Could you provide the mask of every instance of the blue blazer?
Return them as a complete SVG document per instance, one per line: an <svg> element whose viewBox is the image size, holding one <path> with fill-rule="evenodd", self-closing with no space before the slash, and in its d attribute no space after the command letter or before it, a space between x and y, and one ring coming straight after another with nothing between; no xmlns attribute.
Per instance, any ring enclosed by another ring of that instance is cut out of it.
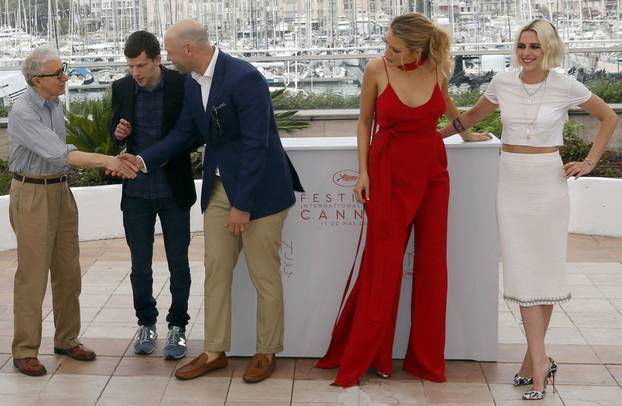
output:
<svg viewBox="0 0 622 406"><path fill-rule="evenodd" d="M201 210L206 210L212 189L215 170L217 166L225 189L232 206L251 213L251 220L277 213L293 205L295 201L294 190L303 191L297 174L282 146L277 129L270 94L264 77L250 64L219 51L207 105L204 110L200 85L188 74L185 83L185 94L181 114L173 130L161 141L140 154L147 168L162 165L167 161L183 154L201 138L201 142L206 144L203 168L203 184L201 196Z"/></svg>

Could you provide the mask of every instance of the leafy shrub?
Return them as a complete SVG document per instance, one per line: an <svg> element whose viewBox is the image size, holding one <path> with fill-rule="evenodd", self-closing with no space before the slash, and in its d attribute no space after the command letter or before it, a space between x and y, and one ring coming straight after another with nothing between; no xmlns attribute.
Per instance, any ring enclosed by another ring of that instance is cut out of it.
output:
<svg viewBox="0 0 622 406"><path fill-rule="evenodd" d="M585 141L579 136L584 127L582 123L576 123L571 121L567 121L564 126L563 136L564 138L564 144L560 149L560 154L564 163L575 161L582 161L588 154L593 144ZM608 177L618 177L622 176L620 169L622 169L622 163L615 165L617 162L613 160L612 151L606 151L601 158L596 167L591 173L585 176ZM473 131L478 132L489 132L501 138L502 126L499 112L495 111L486 117L473 127ZM448 121L443 117L439 122L438 127L442 128Z"/></svg>
<svg viewBox="0 0 622 406"><path fill-rule="evenodd" d="M559 149L564 163L575 161L583 161L587 156L593 144L585 141L578 134L582 131L584 127L582 123L575 123L569 120L564 127L564 145ZM601 158L592 172L585 176L608 177L618 177L620 176L612 165L612 151L606 151Z"/></svg>
<svg viewBox="0 0 622 406"><path fill-rule="evenodd" d="M107 90L101 100L89 100L71 104L71 111L65 111L65 117L67 132L67 143L75 145L81 151L98 153L108 155L116 155L121 151L110 135L108 126L112 117L111 91ZM120 179L104 175L103 171L93 168L73 168L69 178L70 186L89 186L101 184L108 184L121 183Z"/></svg>
<svg viewBox="0 0 622 406"><path fill-rule="evenodd" d="M622 102L622 80L597 79L593 79L586 82L585 85L595 94L602 98L605 102L610 103L618 103Z"/></svg>
<svg viewBox="0 0 622 406"><path fill-rule="evenodd" d="M8 162L0 160L0 195L5 195L9 193L10 185L12 177L8 171Z"/></svg>
<svg viewBox="0 0 622 406"><path fill-rule="evenodd" d="M583 160L589 152L591 145L581 139L579 133L583 130L584 126L582 123L575 123L569 120L564 126L564 146L560 149L560 153L564 162L579 161Z"/></svg>
<svg viewBox="0 0 622 406"><path fill-rule="evenodd" d="M199 152L195 151L190 154L191 164L194 179L202 179L203 175L202 158L202 154Z"/></svg>
<svg viewBox="0 0 622 406"><path fill-rule="evenodd" d="M498 111L494 111L488 115L473 127L471 131L478 132L487 133L491 133L496 136L500 138L501 136L502 126L500 117L500 113ZM439 121L438 128L441 128L445 126L447 122L446 118L442 117Z"/></svg>
<svg viewBox="0 0 622 406"><path fill-rule="evenodd" d="M481 91L474 89L463 92L455 93L450 93L455 105L461 107L467 107L474 106L481 97Z"/></svg>
<svg viewBox="0 0 622 406"><path fill-rule="evenodd" d="M338 109L359 108L359 96L346 96L334 93L316 94L303 92L295 93L279 90L281 93L278 98L273 98L273 103L275 110L302 110L325 109Z"/></svg>
<svg viewBox="0 0 622 406"><path fill-rule="evenodd" d="M290 133L300 129L306 128L310 126L310 121L296 116L297 112L295 109L286 111L275 113L275 118L278 129ZM284 88L271 92L271 96L273 105L286 97L286 89Z"/></svg>
<svg viewBox="0 0 622 406"><path fill-rule="evenodd" d="M91 100L83 102L72 107L73 111L67 111L65 116L67 131L67 142L74 145L80 150L84 152L93 152L108 155L115 155L119 153L119 148L110 135L108 127L112 117L112 108L111 95L110 91L106 91L103 98L99 100Z"/></svg>

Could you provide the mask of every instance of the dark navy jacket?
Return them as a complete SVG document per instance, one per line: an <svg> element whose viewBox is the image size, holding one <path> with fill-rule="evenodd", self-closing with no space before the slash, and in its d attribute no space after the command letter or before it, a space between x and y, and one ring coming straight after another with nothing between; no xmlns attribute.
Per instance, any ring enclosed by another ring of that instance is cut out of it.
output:
<svg viewBox="0 0 622 406"><path fill-rule="evenodd" d="M175 127L161 142L140 153L148 169L180 155L196 143L199 136L206 145L203 172L203 184L201 198L202 212L206 209L211 194L215 170L217 166L229 200L237 209L251 213L252 220L276 213L290 207L295 202L294 191L303 191L298 176L283 148L277 130L270 94L264 77L250 64L219 51L206 110L203 106L200 86L189 74L186 79L184 102L180 117Z"/></svg>

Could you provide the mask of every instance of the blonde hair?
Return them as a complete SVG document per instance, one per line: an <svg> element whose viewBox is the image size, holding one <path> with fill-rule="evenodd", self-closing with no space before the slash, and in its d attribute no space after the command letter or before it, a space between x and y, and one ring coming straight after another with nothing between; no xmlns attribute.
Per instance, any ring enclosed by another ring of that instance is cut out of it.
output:
<svg viewBox="0 0 622 406"><path fill-rule="evenodd" d="M563 59L565 47L554 25L548 21L543 19L535 19L520 29L515 39L513 49L513 59L512 64L516 67L520 66L517 51L518 44L522 33L528 31L532 31L537 34L544 56L542 60L540 68L546 71L561 65Z"/></svg>
<svg viewBox="0 0 622 406"><path fill-rule="evenodd" d="M451 40L447 32L434 23L424 15L416 12L411 12L394 18L391 23L389 28L393 35L403 40L409 49L414 50L419 49L423 50L421 56L430 62L439 69L443 76L448 79L451 75L453 67L453 60L450 53Z"/></svg>

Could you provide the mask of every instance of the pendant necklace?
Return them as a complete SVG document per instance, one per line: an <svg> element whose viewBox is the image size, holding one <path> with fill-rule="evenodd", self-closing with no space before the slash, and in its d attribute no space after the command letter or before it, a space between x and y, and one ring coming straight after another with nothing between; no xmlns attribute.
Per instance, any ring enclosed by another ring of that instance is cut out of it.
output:
<svg viewBox="0 0 622 406"><path fill-rule="evenodd" d="M535 104L532 97L538 94L537 107L536 113L531 120L527 125L527 139L530 140L531 138L533 128L536 121L539 115L540 110L544 93L546 93L546 85L548 78L548 73L544 80L540 84L536 89L530 92L527 88L522 78L522 71L519 75L519 80L521 84L523 90L527 96L527 104ZM526 112L523 106L523 111L526 118L527 116ZM544 89L541 93L539 91Z"/></svg>

